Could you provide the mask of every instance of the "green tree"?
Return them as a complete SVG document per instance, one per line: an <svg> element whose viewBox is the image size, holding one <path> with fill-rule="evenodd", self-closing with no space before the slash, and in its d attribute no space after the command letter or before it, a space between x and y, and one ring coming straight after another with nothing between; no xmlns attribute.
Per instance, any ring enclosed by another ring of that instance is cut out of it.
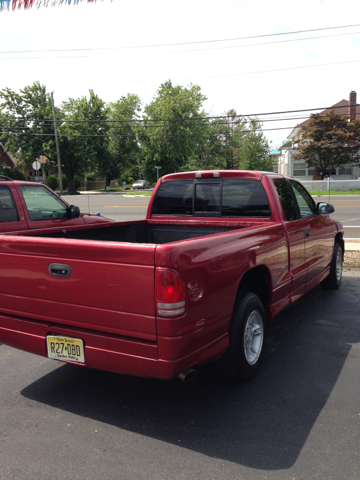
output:
<svg viewBox="0 0 360 480"><path fill-rule="evenodd" d="M187 88L178 85L174 86L170 80L161 85L151 103L145 107L142 125L143 133L140 137L146 176L149 181L157 180L155 166L161 166L161 175L178 171L192 158L196 156L198 145L201 140L202 128L206 122L200 118L204 116L202 105L206 98L202 93L199 86L191 85Z"/></svg>
<svg viewBox="0 0 360 480"><path fill-rule="evenodd" d="M244 135L246 124L243 118L237 115L236 111L232 109L224 113L221 118L211 119L202 122L201 127L201 135L199 135L197 145L194 153L182 167L181 171L192 170L221 169L232 169L239 168L242 139Z"/></svg>
<svg viewBox="0 0 360 480"><path fill-rule="evenodd" d="M269 144L263 132L260 129L262 124L256 119L250 119L247 126L246 131L243 136L240 153L241 158L240 167L243 170L273 171L273 164L270 155L270 149Z"/></svg>
<svg viewBox="0 0 360 480"><path fill-rule="evenodd" d="M106 177L106 186L110 185L110 179L119 178L126 168L134 167L138 170L137 160L140 154L140 148L137 136L138 130L136 120L139 120L139 114L141 107L141 102L139 96L129 93L126 97L122 96L117 102L109 104L109 120L111 120L109 131L110 139L108 151L108 155L100 158L98 163L99 173Z"/></svg>
<svg viewBox="0 0 360 480"><path fill-rule="evenodd" d="M0 142L4 144L7 151L10 151L18 159L24 162L28 168L39 156L44 154L44 146L50 144L54 134L53 120L50 94L46 92L46 87L42 85L38 82L34 82L32 86L27 86L18 93L14 92L9 88L2 89L0 92L0 131L7 132L0 134Z"/></svg>
<svg viewBox="0 0 360 480"><path fill-rule="evenodd" d="M108 118L108 111L104 102L90 89L88 98L82 97L78 99L69 99L56 114L59 119L58 134L59 132L59 144L62 169L68 181L68 188L69 192L75 192L75 186L74 182L75 176L82 177L88 172L94 170L101 161L109 155L108 147L109 143L108 131L109 127L106 121ZM52 164L56 166L57 158L54 151L54 145L55 141L52 140L45 145L44 153Z"/></svg>
<svg viewBox="0 0 360 480"><path fill-rule="evenodd" d="M301 138L293 144L298 151L293 157L294 160L302 159L310 166L315 167L322 179L335 168L342 165L354 162L356 154L360 147L360 121L349 122L348 117L344 115L337 115L333 109L328 114L324 115L314 114L311 115L308 125L301 127Z"/></svg>
<svg viewBox="0 0 360 480"><path fill-rule="evenodd" d="M0 140L10 152L29 167L35 159L44 154L49 159L49 164L45 167L48 172L53 168L57 168L57 160L52 111L50 94L46 92L46 87L36 82L31 86L27 86L18 93L6 88L0 91L0 117L1 131L7 132L0 135ZM68 180L69 192L75 192L74 181L75 174L80 177L97 164L104 156L109 155L108 144L108 125L103 121L107 119L107 111L105 103L91 90L89 98L71 99L61 107L55 109L58 126L60 153L63 172Z"/></svg>

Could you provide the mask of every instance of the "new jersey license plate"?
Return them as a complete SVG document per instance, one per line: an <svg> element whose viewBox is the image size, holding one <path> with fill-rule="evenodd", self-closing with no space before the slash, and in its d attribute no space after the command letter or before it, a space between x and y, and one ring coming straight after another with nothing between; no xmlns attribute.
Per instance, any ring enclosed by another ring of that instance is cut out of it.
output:
<svg viewBox="0 0 360 480"><path fill-rule="evenodd" d="M46 337L48 357L54 359L65 361L76 362L81 363L85 363L85 359L84 350L83 340L75 338L53 335Z"/></svg>

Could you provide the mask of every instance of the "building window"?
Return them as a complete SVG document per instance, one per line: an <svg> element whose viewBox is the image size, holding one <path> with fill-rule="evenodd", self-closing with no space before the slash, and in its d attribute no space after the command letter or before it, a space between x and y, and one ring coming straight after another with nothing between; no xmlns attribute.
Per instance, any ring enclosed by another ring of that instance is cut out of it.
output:
<svg viewBox="0 0 360 480"><path fill-rule="evenodd" d="M352 171L352 169L350 168L339 168L338 173L338 175L351 175Z"/></svg>
<svg viewBox="0 0 360 480"><path fill-rule="evenodd" d="M297 163L299 164L294 163L293 166L293 176L295 177L302 176L306 176L306 167L305 163Z"/></svg>

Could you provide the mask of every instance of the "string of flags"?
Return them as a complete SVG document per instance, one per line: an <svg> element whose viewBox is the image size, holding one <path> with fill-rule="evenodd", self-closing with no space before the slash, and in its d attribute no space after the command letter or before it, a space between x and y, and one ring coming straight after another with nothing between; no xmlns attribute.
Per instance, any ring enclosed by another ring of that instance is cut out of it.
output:
<svg viewBox="0 0 360 480"><path fill-rule="evenodd" d="M71 4L76 5L84 2L91 3L95 3L97 0L0 0L0 12L4 10L29 9L33 7L37 8L42 7L54 6L61 5L69 5Z"/></svg>

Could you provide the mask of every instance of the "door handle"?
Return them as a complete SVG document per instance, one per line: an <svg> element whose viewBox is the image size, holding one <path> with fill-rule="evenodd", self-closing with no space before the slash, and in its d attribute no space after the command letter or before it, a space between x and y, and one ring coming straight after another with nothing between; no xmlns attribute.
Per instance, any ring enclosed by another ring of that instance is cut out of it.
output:
<svg viewBox="0 0 360 480"><path fill-rule="evenodd" d="M69 277L71 274L71 268L69 265L56 263L51 263L49 266L49 273L54 276L61 277Z"/></svg>
<svg viewBox="0 0 360 480"><path fill-rule="evenodd" d="M305 230L305 238L309 238L310 236L310 231L309 230Z"/></svg>

